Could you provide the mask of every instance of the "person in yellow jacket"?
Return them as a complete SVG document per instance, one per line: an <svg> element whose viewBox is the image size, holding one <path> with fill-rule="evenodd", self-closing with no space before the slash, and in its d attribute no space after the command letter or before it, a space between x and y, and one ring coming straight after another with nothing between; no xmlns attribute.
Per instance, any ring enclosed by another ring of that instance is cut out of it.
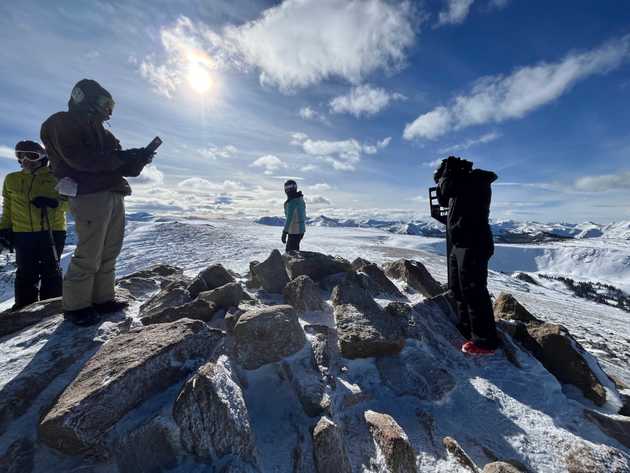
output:
<svg viewBox="0 0 630 473"><path fill-rule="evenodd" d="M15 283L15 303L11 310L16 310L37 301L62 296L62 272L59 265L59 258L64 248L66 236L66 219L65 214L67 205L60 197L55 188L57 180L50 171L45 149L38 143L31 141L21 141L16 145L15 154L23 170L8 174L5 178L2 191L3 201L2 216L0 220L0 243L15 250L17 269Z"/></svg>

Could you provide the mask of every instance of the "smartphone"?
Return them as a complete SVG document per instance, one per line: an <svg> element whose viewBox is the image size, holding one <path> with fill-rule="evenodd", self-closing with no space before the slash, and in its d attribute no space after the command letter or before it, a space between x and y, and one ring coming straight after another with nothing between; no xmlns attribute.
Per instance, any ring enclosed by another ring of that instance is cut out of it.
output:
<svg viewBox="0 0 630 473"><path fill-rule="evenodd" d="M149 144L146 148L147 152L154 153L162 143L162 139L156 136Z"/></svg>

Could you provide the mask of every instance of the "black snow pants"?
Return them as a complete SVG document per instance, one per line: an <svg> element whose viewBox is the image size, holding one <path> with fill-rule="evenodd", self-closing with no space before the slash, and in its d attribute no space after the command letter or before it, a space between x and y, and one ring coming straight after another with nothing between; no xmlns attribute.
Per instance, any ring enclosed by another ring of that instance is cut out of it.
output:
<svg viewBox="0 0 630 473"><path fill-rule="evenodd" d="M471 248L460 248L453 245L449 257L450 287L455 299L460 320L459 330L465 338L473 341L477 346L489 349L497 349L498 341L491 300L487 287L488 265L489 257L487 251Z"/></svg>
<svg viewBox="0 0 630 473"><path fill-rule="evenodd" d="M62 273L54 257L48 232L14 232L17 271L15 282L15 309L23 307L37 301L62 296ZM57 254L61 255L65 244L66 232L56 230L53 234Z"/></svg>
<svg viewBox="0 0 630 473"><path fill-rule="evenodd" d="M293 251L299 251L300 249L300 243L303 238L304 234L288 234L288 236L286 246L286 252Z"/></svg>

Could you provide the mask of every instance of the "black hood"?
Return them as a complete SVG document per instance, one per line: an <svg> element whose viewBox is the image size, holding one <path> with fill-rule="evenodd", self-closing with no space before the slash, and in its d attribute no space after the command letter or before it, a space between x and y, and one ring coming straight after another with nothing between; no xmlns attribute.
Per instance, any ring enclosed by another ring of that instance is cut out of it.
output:
<svg viewBox="0 0 630 473"><path fill-rule="evenodd" d="M96 81L88 79L83 79L75 85L68 103L68 107L70 111L88 112L93 112L97 103L98 97L106 97L112 99L111 94Z"/></svg>
<svg viewBox="0 0 630 473"><path fill-rule="evenodd" d="M489 185L490 184L498 179L498 175L493 172L480 169L476 169L471 172L472 176L480 180L486 181Z"/></svg>
<svg viewBox="0 0 630 473"><path fill-rule="evenodd" d="M300 191L290 194L287 194L287 201L285 202L289 202L289 201L297 198L301 198L303 197L303 193Z"/></svg>

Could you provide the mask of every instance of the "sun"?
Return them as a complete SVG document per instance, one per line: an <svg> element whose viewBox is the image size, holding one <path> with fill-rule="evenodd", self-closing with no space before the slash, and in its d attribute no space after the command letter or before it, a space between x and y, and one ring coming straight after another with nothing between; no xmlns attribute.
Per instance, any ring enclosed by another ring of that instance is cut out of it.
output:
<svg viewBox="0 0 630 473"><path fill-rule="evenodd" d="M205 94L210 88L212 84L212 79L206 67L202 64L196 61L190 61L188 67L187 79L193 90L199 94Z"/></svg>

